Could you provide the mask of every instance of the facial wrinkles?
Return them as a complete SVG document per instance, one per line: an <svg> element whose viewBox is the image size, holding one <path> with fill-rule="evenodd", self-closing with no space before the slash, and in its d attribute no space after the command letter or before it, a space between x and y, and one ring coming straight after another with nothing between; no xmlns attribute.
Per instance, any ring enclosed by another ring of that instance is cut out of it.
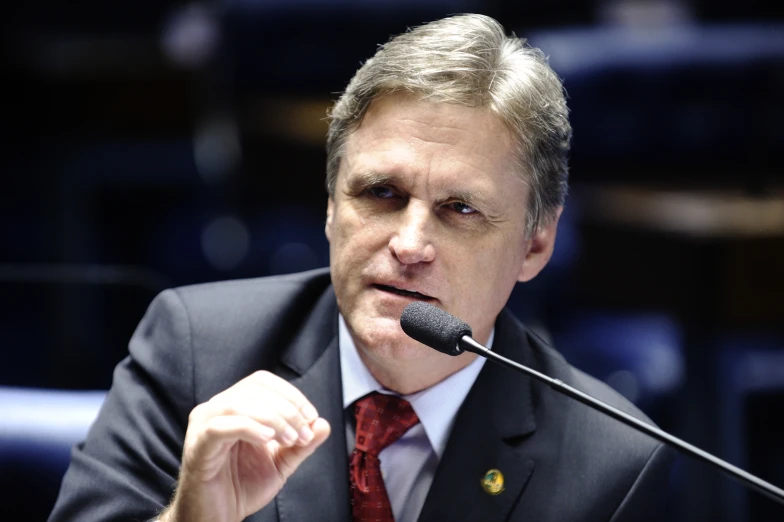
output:
<svg viewBox="0 0 784 522"><path fill-rule="evenodd" d="M451 200L461 201L481 211L490 223L496 224L509 219L504 217L512 214L511 209L503 208L498 204L505 199L498 193L500 185L494 184L481 190L474 185L483 177L484 173L493 168L498 158L492 158L483 152L489 148L482 141L476 139L462 126L436 125L409 120L422 126L438 131L438 139L415 138L418 154L427 159L427 166L417 173L417 180L421 180L425 190L424 197L439 202L447 202ZM437 182L435 173L443 173L448 176L457 172L461 173L463 178L472 180L474 184L470 189L455 188L454 179L449 179L449 183L442 184ZM510 158L505 161L507 175L513 176L512 180L522 182L521 178L515 174L514 162ZM489 133L481 135L482 128L488 127L487 122L481 122L478 126L479 136L492 136L493 140L501 139L508 140L508 136ZM528 191L524 185L523 190Z"/></svg>
<svg viewBox="0 0 784 522"><path fill-rule="evenodd" d="M408 175L396 174L357 173L346 176L346 186L343 190L352 207L363 221L363 225L388 223L390 219L420 220L416 230L433 238L468 240L467 234L478 241L492 229L496 229L509 220L512 210L505 207L495 187L483 187L481 181L475 177L470 183L448 183L449 178L441 181L440 176L432 174L431 168L426 171ZM366 191L371 187L380 185L394 187L396 198L401 198L400 207L393 206L379 212L379 202L366 198ZM458 201L475 208L478 213L474 216L461 216L448 205ZM483 196L488 190L490 197ZM512 219L522 219L521 215Z"/></svg>
<svg viewBox="0 0 784 522"><path fill-rule="evenodd" d="M489 113L481 113L472 117L468 129L465 121L458 116L449 116L440 111L433 113L426 113L421 119L405 118L400 120L412 124L411 134L414 138L426 143L433 143L451 146L455 150L467 151L466 157L481 156L489 165L496 160L486 155L486 151L495 149L494 145L500 141L506 145L506 150L515 151L514 143L508 130L504 127L499 128L495 116ZM515 171L516 158L512 155L506 160ZM453 105L446 104L439 106L442 110L456 107ZM472 165L475 169L484 170L484 166Z"/></svg>
<svg viewBox="0 0 784 522"><path fill-rule="evenodd" d="M446 173L460 172L467 177L478 175L497 167L499 158L487 156L486 151L494 149L488 144L497 145L499 139L508 142L510 139L505 129L492 128L493 121L485 117L472 117L469 126L460 116L450 116L446 111L461 107L445 105L436 107L436 113L429 112L397 118L391 126L378 127L371 125L360 125L349 144L348 157L352 149L360 158L365 152L371 156L389 154L395 155L390 161L395 171L411 171L428 178L433 171L433 162L446 159L455 163L442 170ZM394 105L384 105L371 108L366 118L380 117L388 111L396 110ZM362 134L361 145L354 140Z"/></svg>
<svg viewBox="0 0 784 522"><path fill-rule="evenodd" d="M371 185L371 180L387 181L408 199L407 206L419 202L430 205L431 211L435 213L440 205L460 200L482 212L486 225L495 228L510 220L524 219L512 204L497 184L492 184L486 189L477 186L483 179L483 173L497 167L499 159L486 155L487 145L480 139L473 139L464 122L457 120L462 125L451 125L451 121L427 113L422 117L399 118L391 127L360 127L348 145L355 152L347 154L345 159L356 158L356 162L345 165L350 184L349 193L356 194L362 185ZM367 219L386 221L387 215L374 213L370 204ZM481 118L475 127L481 132L489 127L489 122ZM454 180L455 171L461 173L461 178L471 181L464 186ZM486 134L497 142L499 132ZM356 177L371 178L359 183L353 183ZM358 174L358 169L367 169L370 173ZM517 181L519 176L507 171ZM388 108L377 111L381 115Z"/></svg>
<svg viewBox="0 0 784 522"><path fill-rule="evenodd" d="M453 201L461 201L473 207L487 210L498 205L491 205L488 195L494 193L494 186L478 187L481 170L466 162L449 158L447 154L439 155L432 151L423 150L411 155L397 153L388 158L371 155L372 161L366 166L351 164L347 170L346 192L352 195L356 195L373 186L388 186L400 191L402 196L408 196L437 204ZM462 178L472 183L456 183L454 177L448 177L456 172L462 172ZM410 156L410 159L401 159L401 156Z"/></svg>

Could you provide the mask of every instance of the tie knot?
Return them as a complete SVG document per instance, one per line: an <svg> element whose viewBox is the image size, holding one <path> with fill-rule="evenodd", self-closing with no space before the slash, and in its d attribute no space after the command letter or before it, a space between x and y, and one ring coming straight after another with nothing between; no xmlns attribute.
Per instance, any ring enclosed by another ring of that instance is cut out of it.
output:
<svg viewBox="0 0 784 522"><path fill-rule="evenodd" d="M356 432L356 449L377 457L382 450L399 439L408 430L420 421L409 402L396 396L374 392L355 402Z"/></svg>

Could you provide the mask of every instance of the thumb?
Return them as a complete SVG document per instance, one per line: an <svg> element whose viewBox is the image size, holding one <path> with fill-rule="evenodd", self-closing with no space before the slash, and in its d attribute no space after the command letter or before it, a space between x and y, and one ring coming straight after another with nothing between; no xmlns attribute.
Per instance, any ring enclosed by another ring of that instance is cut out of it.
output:
<svg viewBox="0 0 784 522"><path fill-rule="evenodd" d="M282 476L287 479L299 466L306 458L313 454L318 447L327 439L331 432L331 428L328 422L324 418L319 418L312 422L311 427L315 437L305 446L280 447L275 459L279 471Z"/></svg>

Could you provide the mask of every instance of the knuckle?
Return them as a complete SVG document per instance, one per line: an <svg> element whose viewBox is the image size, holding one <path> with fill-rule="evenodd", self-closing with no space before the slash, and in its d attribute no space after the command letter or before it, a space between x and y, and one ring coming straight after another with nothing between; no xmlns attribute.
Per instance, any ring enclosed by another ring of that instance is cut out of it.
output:
<svg viewBox="0 0 784 522"><path fill-rule="evenodd" d="M188 417L188 421L189 425L199 424L205 416L205 410L206 408L204 402L203 404L198 405L191 410Z"/></svg>
<svg viewBox="0 0 784 522"><path fill-rule="evenodd" d="M222 433L222 426L215 420L217 419L213 419L206 423L202 430L202 437L210 439L214 438L218 436Z"/></svg>
<svg viewBox="0 0 784 522"><path fill-rule="evenodd" d="M251 376L252 379L262 383L268 382L274 375L269 372L270 371L264 370L259 370L254 372Z"/></svg>
<svg viewBox="0 0 784 522"><path fill-rule="evenodd" d="M288 402L284 402L279 406L281 415L286 422L293 425L297 426L305 422L298 408Z"/></svg>

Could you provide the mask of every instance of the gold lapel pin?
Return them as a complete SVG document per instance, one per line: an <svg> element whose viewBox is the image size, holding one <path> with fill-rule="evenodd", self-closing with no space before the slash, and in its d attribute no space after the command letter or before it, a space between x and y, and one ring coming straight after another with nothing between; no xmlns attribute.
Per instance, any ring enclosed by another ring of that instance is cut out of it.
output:
<svg viewBox="0 0 784 522"><path fill-rule="evenodd" d="M504 491L504 477L501 471L497 469L489 469L481 479L481 486L485 492L491 495L497 495Z"/></svg>

